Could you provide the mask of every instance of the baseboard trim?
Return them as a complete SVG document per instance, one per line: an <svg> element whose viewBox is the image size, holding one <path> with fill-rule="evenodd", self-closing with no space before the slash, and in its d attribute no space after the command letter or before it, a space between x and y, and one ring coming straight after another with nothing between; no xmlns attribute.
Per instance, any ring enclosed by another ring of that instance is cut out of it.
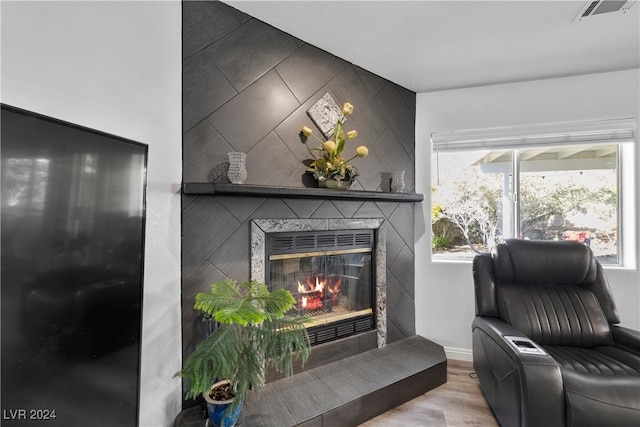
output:
<svg viewBox="0 0 640 427"><path fill-rule="evenodd" d="M448 359L464 361L473 362L472 353L471 349L464 348L448 347L444 347L444 351L447 358Z"/></svg>

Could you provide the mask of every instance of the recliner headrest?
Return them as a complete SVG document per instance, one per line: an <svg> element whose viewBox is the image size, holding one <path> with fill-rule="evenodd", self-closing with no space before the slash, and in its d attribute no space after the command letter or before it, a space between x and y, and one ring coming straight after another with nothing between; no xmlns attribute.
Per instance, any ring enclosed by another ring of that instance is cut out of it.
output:
<svg viewBox="0 0 640 427"><path fill-rule="evenodd" d="M591 251L587 246L574 241L543 241L512 239L508 239L503 243L496 245L492 251L495 279L500 282L509 282L533 284L559 284L557 285L591 283L595 281L597 273L596 261Z"/></svg>

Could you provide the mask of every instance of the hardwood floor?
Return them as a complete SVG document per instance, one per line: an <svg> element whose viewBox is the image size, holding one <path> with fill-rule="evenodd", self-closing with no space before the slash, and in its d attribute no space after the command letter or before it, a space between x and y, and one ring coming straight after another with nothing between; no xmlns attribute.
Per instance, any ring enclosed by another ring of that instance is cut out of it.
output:
<svg viewBox="0 0 640 427"><path fill-rule="evenodd" d="M480 390L471 362L448 360L447 383L432 390L402 405L360 425L360 427L411 427L415 426L438 427L460 427L464 426L481 427L499 427Z"/></svg>

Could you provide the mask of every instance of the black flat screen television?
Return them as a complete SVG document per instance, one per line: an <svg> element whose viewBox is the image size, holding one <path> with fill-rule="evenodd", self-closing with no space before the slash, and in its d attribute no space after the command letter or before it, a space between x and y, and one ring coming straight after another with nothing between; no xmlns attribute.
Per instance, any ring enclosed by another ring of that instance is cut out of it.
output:
<svg viewBox="0 0 640 427"><path fill-rule="evenodd" d="M0 125L1 129L1 390L2 426L134 426L138 424L141 319L142 309L147 146L139 143L2 104Z"/></svg>

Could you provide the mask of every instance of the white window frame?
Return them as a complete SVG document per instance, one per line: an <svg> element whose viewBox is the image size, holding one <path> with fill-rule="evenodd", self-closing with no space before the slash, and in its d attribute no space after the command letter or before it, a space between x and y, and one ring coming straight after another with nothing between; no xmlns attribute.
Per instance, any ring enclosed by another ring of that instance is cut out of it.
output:
<svg viewBox="0 0 640 427"><path fill-rule="evenodd" d="M636 118L618 118L592 121L551 123L509 127L436 132L431 134L432 154L436 156L440 152L503 149L513 149L516 157L519 149L573 145L618 144L619 149L618 162L618 225L618 264L608 265L615 267L636 268L636 249L632 241L626 242L625 235L636 235L635 207L632 202L624 202L634 200L637 171L634 166L636 130ZM515 220L519 222L520 209L515 209ZM432 257L433 262L449 260ZM515 164L518 158L511 159Z"/></svg>

